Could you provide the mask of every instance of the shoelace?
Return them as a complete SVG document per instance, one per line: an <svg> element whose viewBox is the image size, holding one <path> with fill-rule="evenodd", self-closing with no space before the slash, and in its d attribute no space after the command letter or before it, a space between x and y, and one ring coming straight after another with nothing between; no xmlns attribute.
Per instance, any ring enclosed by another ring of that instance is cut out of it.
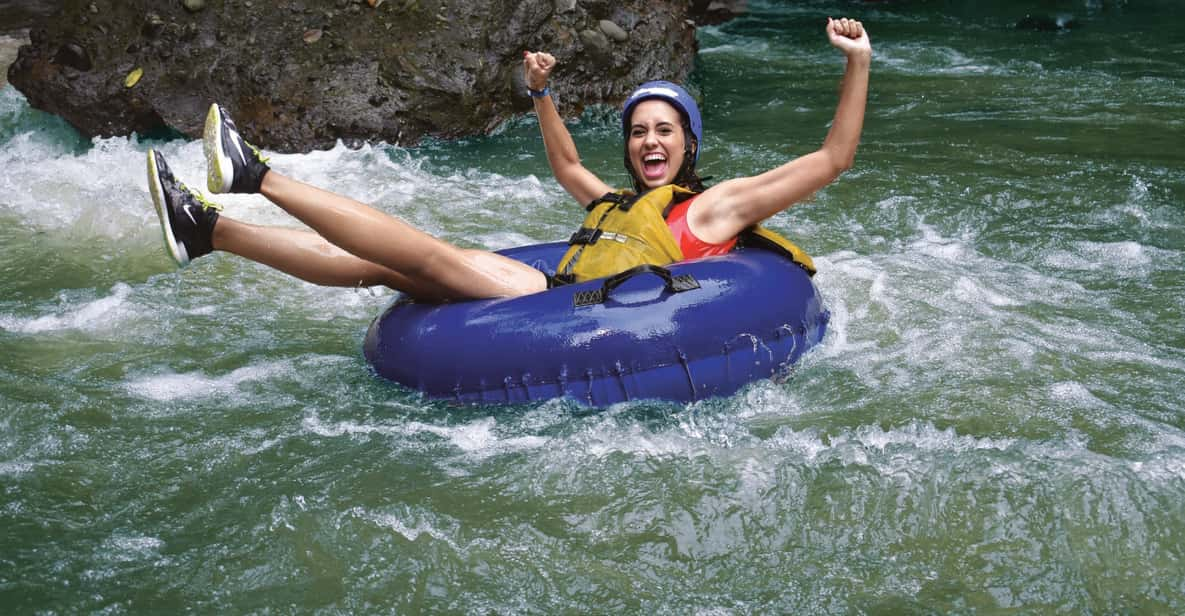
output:
<svg viewBox="0 0 1185 616"><path fill-rule="evenodd" d="M180 188L185 191L191 194L195 199L202 206L203 210L207 210L212 209L216 211L222 211L223 207L222 205L208 201L201 191L189 188L183 183L179 182Z"/></svg>
<svg viewBox="0 0 1185 616"><path fill-rule="evenodd" d="M262 164L267 165L270 161L270 157L264 157L261 152L257 147L250 143L243 140L243 141L253 152L255 156Z"/></svg>

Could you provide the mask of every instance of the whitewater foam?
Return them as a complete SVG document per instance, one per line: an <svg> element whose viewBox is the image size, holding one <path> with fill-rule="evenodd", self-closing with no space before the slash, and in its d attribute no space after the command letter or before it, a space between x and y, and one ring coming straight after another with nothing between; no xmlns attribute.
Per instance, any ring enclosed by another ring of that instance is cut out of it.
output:
<svg viewBox="0 0 1185 616"><path fill-rule="evenodd" d="M124 323L139 317L139 307L128 301L133 289L125 283L117 283L112 289L111 295L77 305L64 298L57 313L28 318L0 314L0 329L25 334L36 334L74 330L79 330L92 332L118 330Z"/></svg>
<svg viewBox="0 0 1185 616"><path fill-rule="evenodd" d="M240 385L253 382L265 382L278 376L293 373L292 363L285 361L280 361L242 367L221 376L210 376L201 372L163 374L140 378L124 384L126 391L138 397L164 402L194 399L211 399L238 396Z"/></svg>

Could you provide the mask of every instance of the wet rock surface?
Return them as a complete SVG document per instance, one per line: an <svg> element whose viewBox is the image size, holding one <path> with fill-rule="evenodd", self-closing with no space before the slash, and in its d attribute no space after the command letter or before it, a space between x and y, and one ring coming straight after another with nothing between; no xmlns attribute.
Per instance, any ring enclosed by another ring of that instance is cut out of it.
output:
<svg viewBox="0 0 1185 616"><path fill-rule="evenodd" d="M0 0L0 89L8 86L7 74L8 68L17 56L18 50L21 46L29 44L29 29L37 20L48 17L60 8L60 3L56 0Z"/></svg>
<svg viewBox="0 0 1185 616"><path fill-rule="evenodd" d="M0 34L14 36L22 33L32 26L36 21L53 15L61 8L62 0L0 0Z"/></svg>
<svg viewBox="0 0 1185 616"><path fill-rule="evenodd" d="M246 138L263 147L281 151L300 151L368 140L407 144L429 135L448 137L486 132L509 117L532 109L520 74L523 50L548 50L560 62L551 84L566 115L578 114L586 104L619 102L638 82L659 78L682 80L691 71L695 50L693 2L664 0L491 0L388 0L372 3L367 0L165 0L63 0L58 11L35 22L7 77L35 107L60 115L88 136L155 132L168 127L197 138L209 103L217 101L229 107Z"/></svg>

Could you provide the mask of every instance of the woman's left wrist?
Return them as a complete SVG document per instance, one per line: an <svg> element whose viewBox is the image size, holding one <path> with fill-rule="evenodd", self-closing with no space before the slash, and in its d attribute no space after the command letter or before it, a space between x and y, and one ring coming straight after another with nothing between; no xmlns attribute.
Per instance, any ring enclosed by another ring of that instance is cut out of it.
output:
<svg viewBox="0 0 1185 616"><path fill-rule="evenodd" d="M868 65L871 63L871 50L862 49L851 52L847 54L847 61L850 63L854 63Z"/></svg>
<svg viewBox="0 0 1185 616"><path fill-rule="evenodd" d="M527 89L528 95L533 98L541 98L546 97L550 95L550 88L546 85L539 89L536 89L529 85L528 84Z"/></svg>

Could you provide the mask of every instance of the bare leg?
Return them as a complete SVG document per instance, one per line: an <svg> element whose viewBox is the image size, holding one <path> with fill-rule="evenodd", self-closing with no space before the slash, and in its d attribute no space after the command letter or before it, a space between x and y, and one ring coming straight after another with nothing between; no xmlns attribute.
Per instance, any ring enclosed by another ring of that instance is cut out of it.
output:
<svg viewBox="0 0 1185 616"><path fill-rule="evenodd" d="M546 289L546 279L541 272L517 261L491 252L461 249L429 235L392 216L351 199L302 183L271 170L264 176L260 192L277 205L306 224L328 241L364 262L378 265L398 275L394 286L419 297L438 299L466 299L523 295Z"/></svg>
<svg viewBox="0 0 1185 616"><path fill-rule="evenodd" d="M380 265L356 257L335 246L312 231L247 224L224 216L219 218L212 237L213 249L229 252L266 265L306 281L320 285L350 287L384 285L422 299L443 299L432 294L432 289L420 288L410 279Z"/></svg>

